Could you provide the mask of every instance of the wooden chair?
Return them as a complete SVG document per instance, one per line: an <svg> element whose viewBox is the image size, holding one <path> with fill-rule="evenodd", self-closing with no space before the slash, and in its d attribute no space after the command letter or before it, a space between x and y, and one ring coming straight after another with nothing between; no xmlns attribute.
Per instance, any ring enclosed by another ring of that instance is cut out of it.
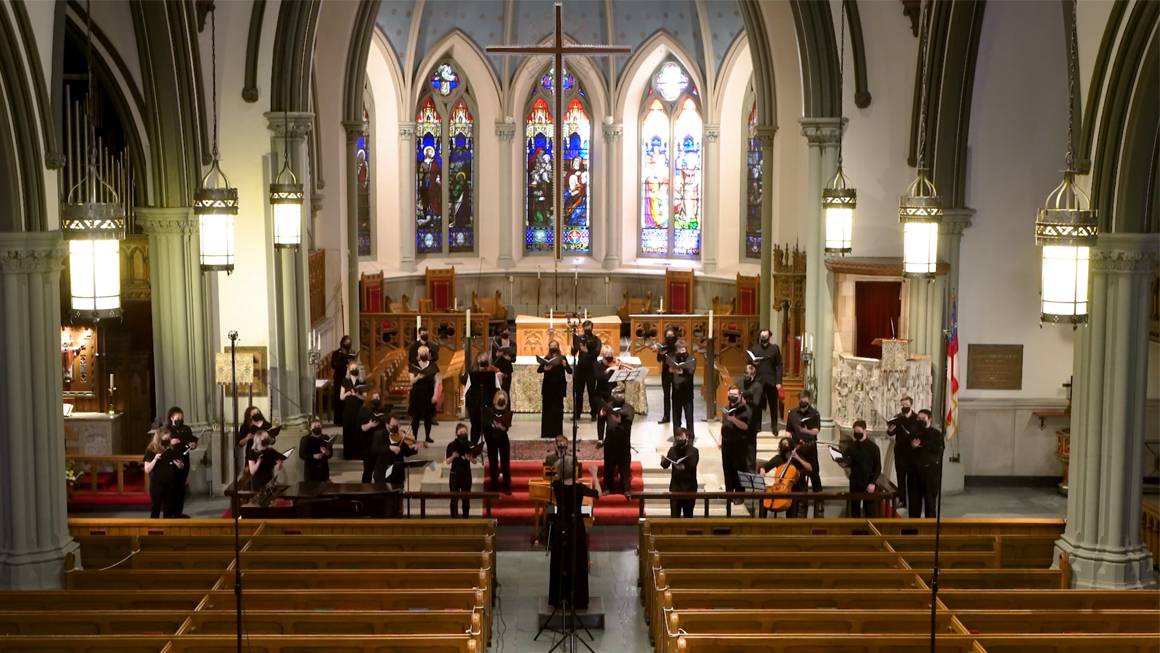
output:
<svg viewBox="0 0 1160 653"><path fill-rule="evenodd" d="M736 274L736 294L734 303L735 311L734 315L745 315L749 316L758 314L759 298L759 277Z"/></svg>
<svg viewBox="0 0 1160 653"><path fill-rule="evenodd" d="M471 305L472 310L478 313L485 313L491 315L490 322L506 322L508 317L508 310L502 299L501 291L496 290L494 297L480 297L477 292L472 290Z"/></svg>
<svg viewBox="0 0 1160 653"><path fill-rule="evenodd" d="M623 295L622 303L617 310L617 314L621 319L623 323L629 323L633 314L643 314L653 312L653 294L650 290L645 297L632 297L626 290Z"/></svg>
<svg viewBox="0 0 1160 653"><path fill-rule="evenodd" d="M385 296L384 303L387 312L394 313L408 313L412 314L417 311L409 305L410 297L405 294L401 296L400 301L395 301L389 296Z"/></svg>
<svg viewBox="0 0 1160 653"><path fill-rule="evenodd" d="M426 298L420 300L420 313L441 313L450 312L453 308L456 296L455 267L443 269L436 269L428 268L425 273Z"/></svg>
<svg viewBox="0 0 1160 653"><path fill-rule="evenodd" d="M360 278L360 311L364 313L377 313L384 312L383 281L383 272L377 273L363 273Z"/></svg>
<svg viewBox="0 0 1160 653"><path fill-rule="evenodd" d="M673 314L689 314L695 310L694 301L695 278L693 270L680 270L666 269L664 295L666 313Z"/></svg>

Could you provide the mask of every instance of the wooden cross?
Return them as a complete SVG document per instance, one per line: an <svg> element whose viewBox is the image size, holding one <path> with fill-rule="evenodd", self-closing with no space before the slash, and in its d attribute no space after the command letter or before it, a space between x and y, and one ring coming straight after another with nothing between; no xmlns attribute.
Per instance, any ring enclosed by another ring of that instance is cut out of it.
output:
<svg viewBox="0 0 1160 653"><path fill-rule="evenodd" d="M563 41L562 16L562 5L557 1L554 6L555 22L553 45L491 46L486 48L486 52L498 54L523 54L527 55L550 54L554 57L553 80L554 112L553 121L553 209L555 220L555 236L554 241L555 257L558 261L562 256L562 147L564 66L563 55L609 56L631 52L630 48L622 46L578 45L565 45Z"/></svg>

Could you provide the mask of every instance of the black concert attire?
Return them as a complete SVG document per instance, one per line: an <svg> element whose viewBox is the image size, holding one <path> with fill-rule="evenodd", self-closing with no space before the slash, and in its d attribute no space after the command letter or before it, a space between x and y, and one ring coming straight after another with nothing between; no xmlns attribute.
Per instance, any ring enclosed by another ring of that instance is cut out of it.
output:
<svg viewBox="0 0 1160 653"><path fill-rule="evenodd" d="M260 432L264 431L269 432L274 426L267 420L263 417L258 425L254 425L252 419L251 420L239 425L237 440L240 446L241 441L248 436L252 436L245 442L244 447L243 456L248 456L253 447L253 436Z"/></svg>
<svg viewBox="0 0 1160 653"><path fill-rule="evenodd" d="M893 423L893 433L889 429L890 424L888 421L888 435L894 439L894 464L896 475L896 486L901 505L905 507L908 503L908 478L912 471L912 452L911 439L919 430L917 412L912 409L907 415L898 414L889 421Z"/></svg>
<svg viewBox="0 0 1160 653"><path fill-rule="evenodd" d="M487 450L490 490L511 493L510 450L510 443L508 432L512 423L512 414L510 407L500 410L489 403L484 409L484 422L483 435ZM499 479L500 472L503 477L502 485ZM472 440L472 444L478 444L478 440Z"/></svg>
<svg viewBox="0 0 1160 653"><path fill-rule="evenodd" d="M792 493L805 491L807 474L804 466L799 458L792 458L792 465L798 470L798 479L791 488ZM779 452L761 466L762 471L767 474L785 464L787 456ZM806 502L794 499L789 509L785 511L787 518L800 517L805 517ZM766 518L769 510L764 506L764 502L760 502L760 518ZM776 479L766 478L767 485Z"/></svg>
<svg viewBox="0 0 1160 653"><path fill-rule="evenodd" d="M699 451L691 444L681 447L674 444L665 455L660 464L663 469L672 469L669 492L697 492L698 488L697 475L697 467L699 460ZM670 511L671 517L693 517L696 499L670 499Z"/></svg>
<svg viewBox="0 0 1160 653"><path fill-rule="evenodd" d="M360 414L364 406L364 400L355 393L360 379L347 376L342 382L342 387L349 392L343 401L343 458L347 460L359 460L363 458L366 451L367 440L361 430Z"/></svg>
<svg viewBox="0 0 1160 653"><path fill-rule="evenodd" d="M469 416L471 441L478 442L483 430L483 411L484 407L491 404L492 398L497 389L495 369L489 367L483 368L477 367L461 377L470 382L465 397L465 405Z"/></svg>
<svg viewBox="0 0 1160 653"><path fill-rule="evenodd" d="M751 472L757 468L757 440L762 424L761 417L762 413L763 385L758 378L743 377L741 387L743 398L746 404L750 409L749 432L747 436L746 469ZM777 432L777 427L776 423L771 426L771 430Z"/></svg>
<svg viewBox="0 0 1160 653"><path fill-rule="evenodd" d="M599 404L597 416L597 441L603 441L607 428L607 419L602 408L611 401L611 393L615 384L608 380L619 367L615 362L608 363L601 359L595 363L594 369L596 396Z"/></svg>
<svg viewBox="0 0 1160 653"><path fill-rule="evenodd" d="M613 401L607 409L619 418L619 422L612 416L608 417L606 433L604 438L603 483L606 492L627 494L631 489L631 430L635 415L635 409L626 402L617 407Z"/></svg>
<svg viewBox="0 0 1160 653"><path fill-rule="evenodd" d="M571 352L576 359L573 377L573 415L576 420L581 415L584 393L587 391L591 416L595 419L600 406L599 398L596 392L596 371L595 367L602 345L601 340L593 334L587 333L579 335L573 335Z"/></svg>
<svg viewBox="0 0 1160 653"><path fill-rule="evenodd" d="M303 480L307 482L322 482L330 480L329 461L333 453L331 445L324 436L308 433L301 438L298 448L298 454L303 463ZM316 459L315 454L322 454L321 458Z"/></svg>
<svg viewBox="0 0 1160 653"><path fill-rule="evenodd" d="M587 535L581 508L585 497L598 497L597 491L579 483L567 484L558 480L552 483L557 510L549 537L551 548L549 602L553 607L560 607L564 601L577 610L588 608L589 598L588 576L589 560Z"/></svg>
<svg viewBox="0 0 1160 653"><path fill-rule="evenodd" d="M341 347L332 352L330 362L333 374L332 387L332 399L333 421L336 426L342 426L344 413L340 394L343 381L347 375L349 363L356 356Z"/></svg>
<svg viewBox="0 0 1160 653"><path fill-rule="evenodd" d="M251 490L257 492L270 483L274 478L277 463L285 459L285 455L271 447L260 451L252 450L247 458L247 462L257 461L258 465L256 470L251 475Z"/></svg>
<svg viewBox="0 0 1160 653"><path fill-rule="evenodd" d="M447 445L445 457L449 458L455 455L450 464L449 487L449 492L470 492L472 487L471 463L469 457L473 445L469 440L456 437ZM450 514L452 518L458 517L460 506L462 507L463 518L469 517L470 509L470 500L466 498L459 499L451 498L450 503Z"/></svg>
<svg viewBox="0 0 1160 653"><path fill-rule="evenodd" d="M867 492L868 485L877 483L882 471L881 454L878 446L867 435L861 440L853 439L843 448L843 457L849 470L849 492L854 493L860 493ZM849 501L849 517L867 517L872 518L877 516L875 502L870 500L860 501Z"/></svg>
<svg viewBox="0 0 1160 653"><path fill-rule="evenodd" d="M385 429L387 411L383 407L380 401L372 401L371 405L366 405L359 408L358 427L358 440L363 466L361 483L371 483L377 456L373 450L372 443L377 431ZM371 421L378 421L377 425L371 426ZM375 419L376 415L380 416L378 420Z"/></svg>
<svg viewBox="0 0 1160 653"><path fill-rule="evenodd" d="M771 431L776 432L780 415L779 402L779 393L776 386L782 384L783 378L783 361L779 346L771 341L763 345L759 342L751 347L750 352L751 359L757 370L757 379L763 387L759 403L755 405L754 410L760 424L761 415L767 406L771 416Z"/></svg>
<svg viewBox="0 0 1160 653"><path fill-rule="evenodd" d="M802 429L815 429L820 428L820 414L812 405L808 405L805 409L797 408L790 412L787 421L787 428L791 432L795 446L798 446L798 455L811 465L812 470L807 477L811 491L819 493L823 490L821 480L817 446L817 436L806 433ZM814 507L814 517L822 517L824 513L824 502L816 501Z"/></svg>
<svg viewBox="0 0 1160 653"><path fill-rule="evenodd" d="M434 401L439 370L433 359L425 367L420 368L418 362L410 368L411 373L418 376L410 387L408 411L412 421L411 426L413 435L418 439L420 423L424 426L426 440L430 440L431 428L436 412L436 406Z"/></svg>
<svg viewBox="0 0 1160 653"><path fill-rule="evenodd" d="M419 362L418 353L419 348L424 346L428 347L431 363L438 363L438 347L433 344L429 338L424 340L417 340L412 342L408 348L408 363L412 366L417 366Z"/></svg>
<svg viewBox="0 0 1160 653"><path fill-rule="evenodd" d="M908 476L908 516L913 517L923 517L932 518L936 516L939 487L939 463L944 447L944 434L940 429L930 426L924 428L920 425L917 430L911 437L920 440L920 446L912 449L911 464Z"/></svg>
<svg viewBox="0 0 1160 653"><path fill-rule="evenodd" d="M694 400L694 378L696 367L696 360L692 355L688 355L683 361L678 361L675 355L669 358L666 367L672 367L672 400L673 410L672 421L674 434L682 425L682 418L689 435L690 441L695 441L693 422Z"/></svg>
<svg viewBox="0 0 1160 653"><path fill-rule="evenodd" d="M184 508L188 479L191 469L191 459L189 447L198 443L200 439L194 436L190 427L184 423L168 425L173 437L179 439L178 452L184 465L181 469L175 469L175 475L177 487L173 497L173 507L176 511L173 516L179 516L184 514Z"/></svg>
<svg viewBox="0 0 1160 653"><path fill-rule="evenodd" d="M514 349L506 351L505 355L496 355L493 359L493 364L495 368L501 372L500 387L504 392L510 395L513 374L514 372Z"/></svg>
<svg viewBox="0 0 1160 653"><path fill-rule="evenodd" d="M143 461L147 463L157 460L152 470L148 475L151 504L151 518L174 518L179 517L181 513L176 501L178 495L184 496L184 486L177 485L177 475L178 469L176 462L181 460L180 451L166 443L165 447L160 453L154 452L150 447L144 454Z"/></svg>
<svg viewBox="0 0 1160 653"><path fill-rule="evenodd" d="M660 343L657 352L657 361L661 367L661 375L663 399L663 415L660 422L665 423L669 422L671 418L673 374L666 362L667 357L675 355L676 351L676 337L671 338L667 338Z"/></svg>
<svg viewBox="0 0 1160 653"><path fill-rule="evenodd" d="M549 364L540 363L536 372L543 374L542 389L541 438L552 438L563 434L564 400L567 392L567 374L572 373L572 367L561 353L556 353L547 358L553 362Z"/></svg>
<svg viewBox="0 0 1160 653"><path fill-rule="evenodd" d="M418 450L401 440L396 444L391 441L389 432L384 428L375 429L371 445L376 457L376 462L373 474L373 483L386 483L390 489L401 491L405 487L407 472L405 458L418 454ZM402 507L401 496L393 495L387 499L387 517L398 517L402 515ZM398 448L398 452L394 451L392 447Z"/></svg>
<svg viewBox="0 0 1160 653"><path fill-rule="evenodd" d="M747 466L749 429L748 423L750 419L751 410L749 406L740 401L736 404L727 406L723 410L721 430L721 452L724 477L725 491L730 492L741 492L742 488L738 475L739 471L752 473L753 469ZM745 427L738 426L731 421L729 417L738 419L745 423Z"/></svg>

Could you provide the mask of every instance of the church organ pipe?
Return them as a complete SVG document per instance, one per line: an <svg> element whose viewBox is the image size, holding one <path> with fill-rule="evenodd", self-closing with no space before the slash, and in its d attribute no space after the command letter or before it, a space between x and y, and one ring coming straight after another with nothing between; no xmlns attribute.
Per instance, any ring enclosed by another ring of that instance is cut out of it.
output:
<svg viewBox="0 0 1160 653"><path fill-rule="evenodd" d="M126 219L127 232L132 233L135 223L133 204L135 181L130 154L127 147L115 153L107 145L102 137L96 137L96 165L98 174L108 185L95 188L97 201L108 201L114 192L122 205ZM74 99L71 86L65 85L64 149L67 159L64 171L65 193L84 178L86 162L85 153L89 151L90 130L86 117L83 100Z"/></svg>

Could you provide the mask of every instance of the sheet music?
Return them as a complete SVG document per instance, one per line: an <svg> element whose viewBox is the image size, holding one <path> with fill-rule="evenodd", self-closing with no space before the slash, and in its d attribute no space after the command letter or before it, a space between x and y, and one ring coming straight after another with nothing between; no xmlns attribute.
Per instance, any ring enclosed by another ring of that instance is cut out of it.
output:
<svg viewBox="0 0 1160 653"><path fill-rule="evenodd" d="M665 456L664 458L672 464L677 465L683 462L688 459L688 456L684 456L677 460L673 460Z"/></svg>

